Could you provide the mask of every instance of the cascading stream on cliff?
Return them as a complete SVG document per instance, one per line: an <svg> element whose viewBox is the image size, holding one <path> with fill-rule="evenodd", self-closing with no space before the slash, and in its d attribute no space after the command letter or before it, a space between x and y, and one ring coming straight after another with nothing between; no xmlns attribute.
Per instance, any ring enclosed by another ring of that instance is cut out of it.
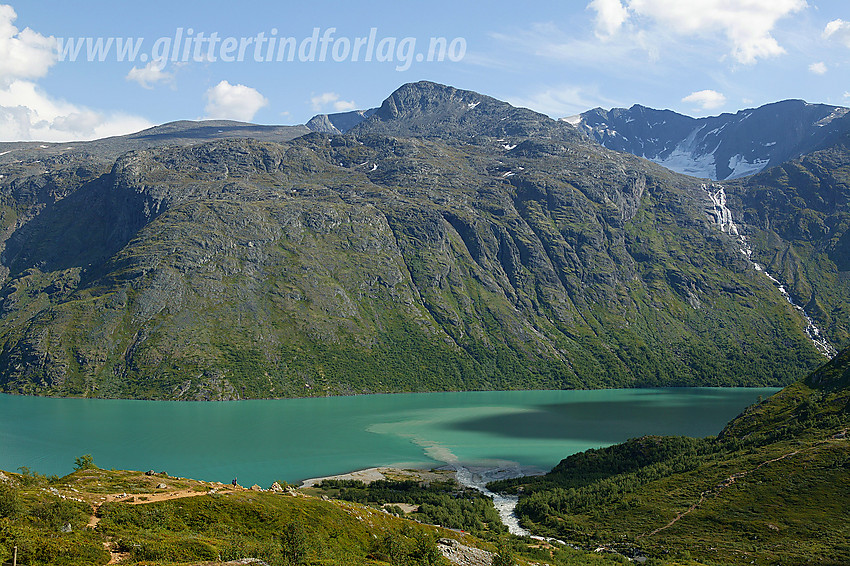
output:
<svg viewBox="0 0 850 566"><path fill-rule="evenodd" d="M727 205L727 198L724 188L716 185L708 186L703 183L702 188L708 195L713 205L713 209L708 214L722 232L735 236L740 245L740 251L748 260L755 270L763 274L771 281L786 300L802 315L806 322L805 332L819 352L831 358L837 354L837 350L833 347L823 335L810 316L801 305L796 304L784 285L761 265L752 259L753 251L746 238L734 223L731 211Z"/></svg>

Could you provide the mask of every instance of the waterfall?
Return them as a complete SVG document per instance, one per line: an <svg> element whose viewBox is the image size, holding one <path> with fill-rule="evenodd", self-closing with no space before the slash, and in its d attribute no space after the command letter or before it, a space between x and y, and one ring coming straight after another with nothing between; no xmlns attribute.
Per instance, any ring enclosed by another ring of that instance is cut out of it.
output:
<svg viewBox="0 0 850 566"><path fill-rule="evenodd" d="M706 212L722 232L735 236L740 246L740 252L744 255L755 270L768 278L774 285L783 297L799 312L806 322L805 332L818 351L830 358L836 355L837 351L823 335L810 316L801 305L796 304L784 285L761 265L752 259L753 251L746 238L733 221L731 210L727 207L727 197L722 186L715 185L711 187L703 184L702 188L708 195L712 203L712 208Z"/></svg>

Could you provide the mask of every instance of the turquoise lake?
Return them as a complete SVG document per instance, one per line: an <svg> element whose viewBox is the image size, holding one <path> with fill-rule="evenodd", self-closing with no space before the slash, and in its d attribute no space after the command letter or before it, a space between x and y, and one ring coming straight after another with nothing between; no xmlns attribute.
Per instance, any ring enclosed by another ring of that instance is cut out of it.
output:
<svg viewBox="0 0 850 566"><path fill-rule="evenodd" d="M566 456L588 448L604 446L647 434L704 436L717 434L725 424L760 396L767 397L778 389L708 388L620 390L475 392L408 394L227 402L188 402L62 399L0 395L0 469L12 471L23 465L42 473L64 475L72 471L75 456L92 453L96 464L104 468L165 471L171 475L226 483L236 476L242 485L257 483L265 487L277 479L293 483L306 478L338 474L369 467L394 465L429 466L451 463L489 466L511 465L548 470Z"/></svg>

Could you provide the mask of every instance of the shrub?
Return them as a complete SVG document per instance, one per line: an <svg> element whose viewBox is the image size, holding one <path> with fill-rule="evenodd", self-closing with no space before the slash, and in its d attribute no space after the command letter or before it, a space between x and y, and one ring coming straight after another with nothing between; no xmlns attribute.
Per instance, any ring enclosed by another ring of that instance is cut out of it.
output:
<svg viewBox="0 0 850 566"><path fill-rule="evenodd" d="M21 506L20 499L17 488L6 482L0 481L0 517L14 517L20 510Z"/></svg>
<svg viewBox="0 0 850 566"><path fill-rule="evenodd" d="M497 548L498 548L497 553L493 558L492 562L492 566L515 566L515 561L513 551L504 541L500 541Z"/></svg>
<svg viewBox="0 0 850 566"><path fill-rule="evenodd" d="M92 454L86 454L75 458L75 470L98 469L98 467L94 464Z"/></svg>
<svg viewBox="0 0 850 566"><path fill-rule="evenodd" d="M309 534L300 522L294 522L286 525L283 529L280 540L284 557L288 560L289 563L297 565L306 563L306 559L309 548Z"/></svg>

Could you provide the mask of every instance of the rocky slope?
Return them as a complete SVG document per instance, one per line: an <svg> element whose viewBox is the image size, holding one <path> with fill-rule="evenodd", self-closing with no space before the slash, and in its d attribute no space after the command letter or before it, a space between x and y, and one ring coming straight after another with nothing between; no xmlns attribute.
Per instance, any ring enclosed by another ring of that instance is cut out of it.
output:
<svg viewBox="0 0 850 566"><path fill-rule="evenodd" d="M330 114L320 114L313 117L307 122L306 127L315 132L331 134L343 134L358 124L370 117L378 109L359 110Z"/></svg>
<svg viewBox="0 0 850 566"><path fill-rule="evenodd" d="M809 104L800 100L788 100L730 114L696 119L667 110L657 110L638 105L627 108L615 108L609 111L598 108L566 120L606 147L644 157L680 173L717 180L738 178L756 173L829 146L839 137L850 130L850 119L847 108L820 104Z"/></svg>
<svg viewBox="0 0 850 566"><path fill-rule="evenodd" d="M722 230L710 192L701 181L676 174L644 160L605 149L562 122L474 93L427 82L400 87L374 114L341 136L313 133L285 143L231 139L186 146L151 148L124 153L108 170L101 163L58 154L3 164L0 182L3 286L0 292L0 383L5 391L63 395L193 399L219 399L423 390L691 385L786 384L824 360L805 334L806 321L740 252L739 238Z"/></svg>

